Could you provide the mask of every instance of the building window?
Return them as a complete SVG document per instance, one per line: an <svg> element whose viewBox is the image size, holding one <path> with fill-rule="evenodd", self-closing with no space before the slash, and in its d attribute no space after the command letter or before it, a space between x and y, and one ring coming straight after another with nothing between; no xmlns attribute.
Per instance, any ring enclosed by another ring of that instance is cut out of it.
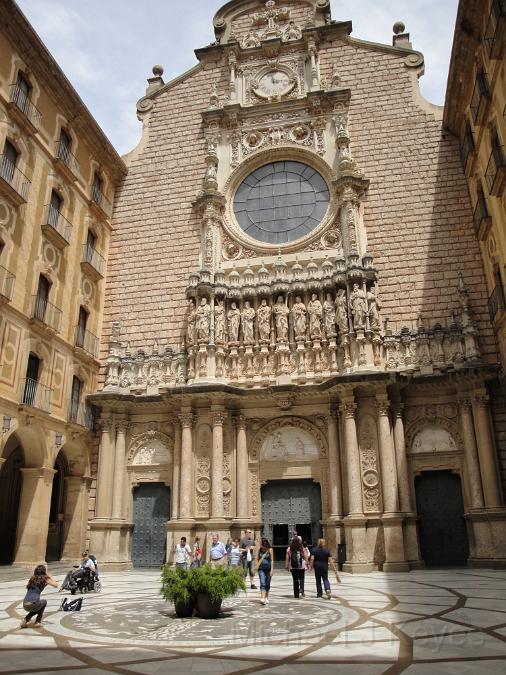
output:
<svg viewBox="0 0 506 675"><path fill-rule="evenodd" d="M72 156L71 150L72 146L72 141L70 135L63 129L61 129L60 134L60 138L58 148L58 156L65 164L70 165Z"/></svg>
<svg viewBox="0 0 506 675"><path fill-rule="evenodd" d="M52 190L51 194L51 198L49 207L48 222L53 228L58 229L58 223L60 215L62 205L63 201L59 194L56 191Z"/></svg>
<svg viewBox="0 0 506 675"><path fill-rule="evenodd" d="M474 158L476 154L476 150L474 140L471 129L468 124L460 147L461 160L463 169L466 174L473 169L468 168L468 163L470 163L472 158Z"/></svg>
<svg viewBox="0 0 506 675"><path fill-rule="evenodd" d="M484 120L487 103L490 97L489 90L488 79L484 70L480 69L477 75L470 104L470 108L474 124L477 125L481 125Z"/></svg>
<svg viewBox="0 0 506 675"><path fill-rule="evenodd" d="M17 162L19 154L14 145L6 138L0 169L0 174L3 179L9 183L13 182Z"/></svg>
<svg viewBox="0 0 506 675"><path fill-rule="evenodd" d="M17 78L12 94L12 99L19 109L26 114L28 113L30 105L31 88L30 84L23 74L19 71Z"/></svg>
<svg viewBox="0 0 506 675"><path fill-rule="evenodd" d="M72 382L72 386L70 406L69 413L69 421L74 423L78 422L79 413L79 409L83 386L83 383L78 376L74 376Z"/></svg>
<svg viewBox="0 0 506 675"><path fill-rule="evenodd" d="M506 159L503 146L496 130L492 133L491 146L491 152L485 175L490 194L494 196L501 196L503 192L506 181Z"/></svg>
<svg viewBox="0 0 506 675"><path fill-rule="evenodd" d="M103 190L103 182L98 173L95 172L93 181L92 194L92 198L97 204L101 203L102 194Z"/></svg>
<svg viewBox="0 0 506 675"><path fill-rule="evenodd" d="M501 41L501 32L504 32L506 13L506 0L493 0L492 3L489 18L484 37L485 44L489 59L495 59L502 58Z"/></svg>
<svg viewBox="0 0 506 675"><path fill-rule="evenodd" d="M30 352L28 361L22 403L31 406L35 405L38 383L40 372L40 358L35 354Z"/></svg>
<svg viewBox="0 0 506 675"><path fill-rule="evenodd" d="M92 263L95 250L97 237L92 230L88 230L86 246L86 262Z"/></svg>
<svg viewBox="0 0 506 675"><path fill-rule="evenodd" d="M76 346L83 348L85 344L85 340L87 328L88 317L89 315L85 308L81 306L79 312L78 322L76 336Z"/></svg>
<svg viewBox="0 0 506 675"><path fill-rule="evenodd" d="M44 323L48 302L51 285L50 281L43 275L39 275L39 279L37 293L35 300L34 311L34 318Z"/></svg>
<svg viewBox="0 0 506 675"><path fill-rule="evenodd" d="M505 302L504 287L499 267L495 264L494 271L494 288L488 300L488 308L491 322L494 323L501 313L502 314L505 310Z"/></svg>
<svg viewBox="0 0 506 675"><path fill-rule="evenodd" d="M490 218L484 194L483 190L481 185L479 185L477 191L477 199L475 208L473 218L475 228L476 236L480 237L480 230L482 226L490 224Z"/></svg>

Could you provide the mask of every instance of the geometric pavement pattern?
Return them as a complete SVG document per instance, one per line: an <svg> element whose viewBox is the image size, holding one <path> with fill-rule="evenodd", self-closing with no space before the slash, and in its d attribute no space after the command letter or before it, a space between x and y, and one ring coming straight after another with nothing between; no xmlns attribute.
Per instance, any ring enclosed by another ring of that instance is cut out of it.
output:
<svg viewBox="0 0 506 675"><path fill-rule="evenodd" d="M395 675L402 672L411 675L483 675L506 672L506 571L496 570L453 569L416 571L407 574L375 573L364 575L341 574L342 584L333 584L331 600L317 599L313 574L306 574L306 599L295 600L292 596L291 576L281 570L274 573L269 606L260 605L259 591L250 590L224 602L222 615L215 621L175 618L172 606L161 599L158 571L136 571L102 574L103 592L85 595L81 613L62 613L58 609L63 596L53 589L43 591L48 602L43 629L19 629L26 578L12 568L0 568L0 673L71 673L86 675L96 673L178 673L303 675L312 671L322 675Z"/></svg>

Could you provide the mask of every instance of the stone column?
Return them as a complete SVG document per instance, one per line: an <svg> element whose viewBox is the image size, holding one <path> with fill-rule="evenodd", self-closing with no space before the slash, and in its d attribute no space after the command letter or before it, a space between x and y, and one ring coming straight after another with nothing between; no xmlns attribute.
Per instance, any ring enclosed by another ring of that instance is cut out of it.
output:
<svg viewBox="0 0 506 675"><path fill-rule="evenodd" d="M488 394L484 393L477 393L473 399L473 414L476 433L485 507L493 509L500 509L502 506L502 500L498 477L496 453L490 426L490 419L488 401Z"/></svg>
<svg viewBox="0 0 506 675"><path fill-rule="evenodd" d="M172 488L171 500L172 498L171 518L173 520L179 518L179 492L181 455L181 426L176 420L174 423L174 448L173 465Z"/></svg>
<svg viewBox="0 0 506 675"><path fill-rule="evenodd" d="M183 412L179 417L182 429L181 438L181 461L180 484L180 497L179 506L180 504L179 517L182 519L191 519L192 515L192 498L193 494L192 485L193 447L193 429L194 415L190 412Z"/></svg>
<svg viewBox="0 0 506 675"><path fill-rule="evenodd" d="M466 472L470 501L470 509L482 509L484 505L479 463L476 442L475 431L473 421L472 404L469 399L461 399L459 402L460 419L464 448L466 464Z"/></svg>
<svg viewBox="0 0 506 675"><path fill-rule="evenodd" d="M399 511L399 502L395 451L389 417L390 404L386 393L376 395L376 403L380 460L382 479L383 505L384 511L382 519L385 542L385 561L383 565L383 571L409 571L409 566L405 559L404 541L402 526L402 517Z"/></svg>
<svg viewBox="0 0 506 675"><path fill-rule="evenodd" d="M242 414L235 418L237 433L237 476L236 483L237 505L237 518L241 521L249 518L249 502L248 465L247 430L247 420Z"/></svg>
<svg viewBox="0 0 506 675"><path fill-rule="evenodd" d="M99 451L98 470L96 493L96 504L95 517L98 519L110 519L112 511L112 488L115 446L113 421L111 417L103 417L100 422L101 430L101 438Z"/></svg>
<svg viewBox="0 0 506 675"><path fill-rule="evenodd" d="M382 477L383 509L385 513L399 513L399 504L397 488L397 478L394 447L393 447L389 416L390 403L386 394L381 394L376 396L376 403L378 427L379 451Z"/></svg>
<svg viewBox="0 0 506 675"><path fill-rule="evenodd" d="M405 442L405 435L403 415L403 404L398 400L394 400L394 404L392 408L394 441L395 449L398 492L399 492L400 510L404 513L412 513L411 493Z"/></svg>
<svg viewBox="0 0 506 675"><path fill-rule="evenodd" d="M348 489L348 510L349 516L358 515L363 516L362 491L362 486L359 451L357 437L356 420L355 418L357 406L352 396L342 400L340 408L341 416L343 420L344 440L346 456L347 477Z"/></svg>
<svg viewBox="0 0 506 675"><path fill-rule="evenodd" d="M212 457L211 480L212 484L211 503L211 515L213 519L222 519L224 514L223 507L223 426L226 419L226 412L222 409L214 409L212 412L212 435L213 439L212 450Z"/></svg>
<svg viewBox="0 0 506 675"><path fill-rule="evenodd" d="M330 501L330 517L340 517L343 513L341 468L340 457L337 414L336 411L331 410L327 418L328 430L329 458L329 465L330 479L329 483Z"/></svg>
<svg viewBox="0 0 506 675"><path fill-rule="evenodd" d="M22 486L19 507L16 548L14 563L32 566L45 560L46 552L53 479L56 469L44 467L40 468L21 468L22 478Z"/></svg>
<svg viewBox="0 0 506 675"><path fill-rule="evenodd" d="M88 508L89 492L91 484L91 478L80 476L65 476L66 486L65 527L65 539L62 554L62 559L70 561L76 561L85 547L86 532L88 517Z"/></svg>
<svg viewBox="0 0 506 675"><path fill-rule="evenodd" d="M117 423L117 435L115 453L115 464L114 468L112 510L112 518L117 520L124 519L123 504L124 497L126 450L126 434L129 423L125 420L119 420Z"/></svg>

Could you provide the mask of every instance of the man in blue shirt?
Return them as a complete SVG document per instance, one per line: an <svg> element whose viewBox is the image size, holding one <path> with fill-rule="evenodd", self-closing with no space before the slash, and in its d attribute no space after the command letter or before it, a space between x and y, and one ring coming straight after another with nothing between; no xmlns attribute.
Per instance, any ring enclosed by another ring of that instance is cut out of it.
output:
<svg viewBox="0 0 506 675"><path fill-rule="evenodd" d="M210 551L210 562L211 566L215 567L225 565L227 564L227 560L226 549L225 545L219 540L218 534L212 534L212 541Z"/></svg>

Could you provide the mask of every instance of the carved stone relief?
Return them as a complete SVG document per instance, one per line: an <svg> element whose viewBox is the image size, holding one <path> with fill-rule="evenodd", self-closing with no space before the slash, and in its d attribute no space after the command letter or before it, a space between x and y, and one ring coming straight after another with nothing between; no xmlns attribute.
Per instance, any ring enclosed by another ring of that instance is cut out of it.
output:
<svg viewBox="0 0 506 675"><path fill-rule="evenodd" d="M130 446L128 454L128 463L133 466L167 465L172 462L173 439L168 436L160 432L152 431L147 431L134 439Z"/></svg>
<svg viewBox="0 0 506 675"><path fill-rule="evenodd" d="M269 461L281 461L316 460L327 456L327 447L325 438L318 428L303 418L289 416L272 420L260 429L255 436L252 446L252 459L259 459Z"/></svg>
<svg viewBox="0 0 506 675"><path fill-rule="evenodd" d="M457 447L453 438L450 433L446 430L436 426L428 426L417 433L413 441L411 448L411 453L440 452L453 452L457 451Z"/></svg>
<svg viewBox="0 0 506 675"><path fill-rule="evenodd" d="M367 413L359 417L358 433L360 452L360 459L363 489L363 501L364 513L371 512L378 512L381 510L380 501L380 483L378 465L378 440L376 420L372 414Z"/></svg>

